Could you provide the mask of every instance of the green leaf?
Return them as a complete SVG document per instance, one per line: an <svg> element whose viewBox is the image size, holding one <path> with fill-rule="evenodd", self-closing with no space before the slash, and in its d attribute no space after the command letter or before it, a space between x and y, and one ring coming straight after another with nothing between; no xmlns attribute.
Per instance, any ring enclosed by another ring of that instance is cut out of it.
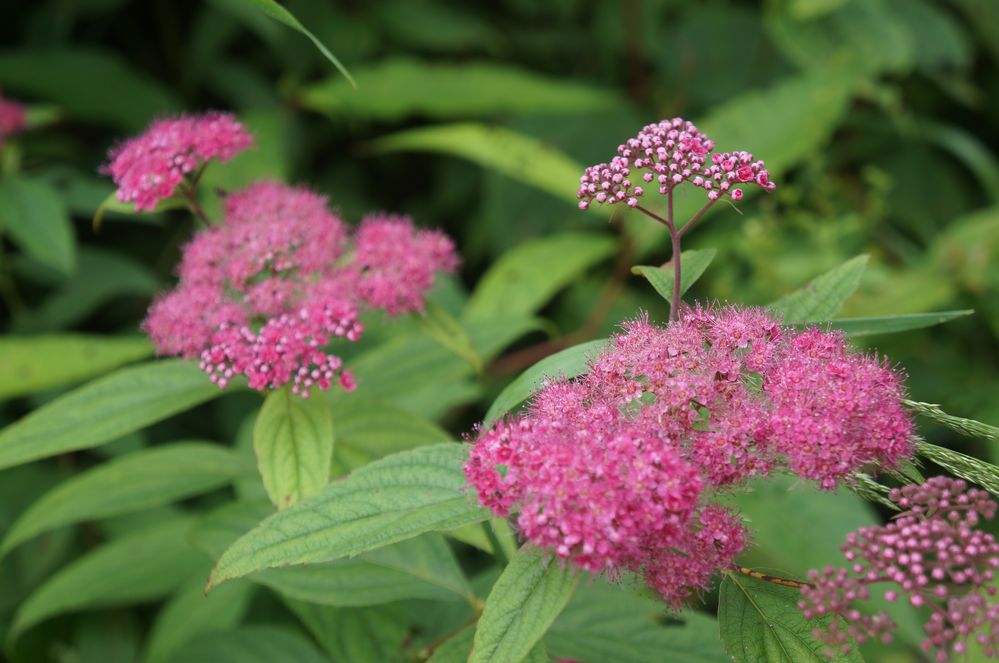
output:
<svg viewBox="0 0 999 663"><path fill-rule="evenodd" d="M68 213L58 193L44 182L16 177L0 178L0 229L29 256L48 267L64 274L73 273L76 261L76 241Z"/></svg>
<svg viewBox="0 0 999 663"><path fill-rule="evenodd" d="M829 326L834 329L839 329L853 337L883 334L888 334L930 327L973 314L974 310L952 310L918 314L908 314L880 317L840 318L829 321Z"/></svg>
<svg viewBox="0 0 999 663"><path fill-rule="evenodd" d="M278 662L311 663L331 663L307 638L294 632L273 626L247 626L237 629L207 632L197 636L178 649L168 660L174 663L274 663Z"/></svg>
<svg viewBox="0 0 999 663"><path fill-rule="evenodd" d="M154 214L177 209L187 209L189 204L185 199L175 197L159 200L152 210L140 212L136 209L135 203L120 201L117 196L117 191L112 191L101 203L94 212L91 224L95 231L100 230L104 218L108 213L133 217L142 217L149 214Z"/></svg>
<svg viewBox="0 0 999 663"><path fill-rule="evenodd" d="M915 412L966 436L984 439L999 443L999 428L974 420L958 417L944 412L939 405L909 400L905 400L904 404Z"/></svg>
<svg viewBox="0 0 999 663"><path fill-rule="evenodd" d="M220 395L222 391L210 382L194 363L177 360L153 362L123 369L81 387L54 400L0 431L0 469L13 466L70 451L95 447L137 430Z"/></svg>
<svg viewBox="0 0 999 663"><path fill-rule="evenodd" d="M255 8L270 17L297 31L307 37L315 46L336 68L350 83L356 89L357 85L350 73L325 45L292 14L284 7L273 0L242 0L247 4Z"/></svg>
<svg viewBox="0 0 999 663"><path fill-rule="evenodd" d="M469 625L451 637L434 650L433 654L426 663L467 663L473 644L476 629L475 625ZM523 660L524 663L550 663L550 659L544 642L538 642L531 650Z"/></svg>
<svg viewBox="0 0 999 663"><path fill-rule="evenodd" d="M333 423L329 408L322 398L302 398L286 386L269 394L256 420L253 434L254 448L264 485L271 500L280 510L317 493L328 483L334 446Z"/></svg>
<svg viewBox="0 0 999 663"><path fill-rule="evenodd" d="M489 514L466 493L463 466L468 450L462 445L446 444L423 447L390 456L359 469L344 479L328 486L317 495L273 515L235 542L221 557L209 580L209 588L229 579L244 576L270 567L331 561L408 539L426 532L446 530L486 519Z"/></svg>
<svg viewBox="0 0 999 663"><path fill-rule="evenodd" d="M613 238L603 235L579 233L563 233L527 241L502 255L481 278L469 301L464 313L465 320L477 320L505 315L528 314L536 312L553 296L587 269L613 255L616 246Z"/></svg>
<svg viewBox="0 0 999 663"><path fill-rule="evenodd" d="M9 51L0 55L0 86L7 91L20 91L38 99L57 103L74 119L118 126L131 131L138 131L147 125L153 117L175 111L179 106L175 98L153 78L141 73L112 53L98 50L54 48L49 45L43 49Z"/></svg>
<svg viewBox="0 0 999 663"><path fill-rule="evenodd" d="M468 663L482 663L492 661L515 663L523 660L552 624L571 598L580 577L580 573L567 568L550 553L527 544L508 564L492 589L477 625L472 652L468 659Z"/></svg>
<svg viewBox="0 0 999 663"><path fill-rule="evenodd" d="M436 424L417 415L389 404L357 398L352 393L350 398L341 399L333 407L332 412L335 425L336 444L334 450L334 476L339 476L390 454L422 446L451 442L454 438Z"/></svg>
<svg viewBox="0 0 999 663"><path fill-rule="evenodd" d="M514 408L529 397L542 385L545 378L571 378L582 374L587 368L588 362L602 351L606 346L608 340L600 339L576 345L549 356L530 367L502 390L490 407L484 419L485 427Z"/></svg>
<svg viewBox="0 0 999 663"><path fill-rule="evenodd" d="M32 626L55 615L87 608L126 605L157 599L170 593L204 563L202 555L187 545L185 535L191 524L189 519L173 519L166 523L122 537L93 550L63 568L44 583L19 607L8 637L13 639Z"/></svg>
<svg viewBox="0 0 999 663"><path fill-rule="evenodd" d="M681 252L681 286L680 293L682 297L704 272L710 264L717 253L715 249L707 249L703 250L690 250ZM673 297L674 277L672 264L663 267L649 266L634 266L631 273L645 277L656 290L666 301L671 302Z"/></svg>
<svg viewBox="0 0 999 663"><path fill-rule="evenodd" d="M992 464L953 450L941 447L921 440L917 440L917 450L919 454L959 477L983 487L995 496L999 497L999 467Z"/></svg>
<svg viewBox="0 0 999 663"><path fill-rule="evenodd" d="M421 61L409 58L396 58L378 62L355 71L362 88L356 94L338 77L306 87L296 98L302 106L335 118L352 115L383 121L397 121L412 115L444 119L512 113L584 113L613 107L619 101L613 93L505 65L484 62L455 64Z"/></svg>
<svg viewBox="0 0 999 663"><path fill-rule="evenodd" d="M782 297L769 307L783 315L785 323L824 322L830 320L839 310L843 304L856 289L865 270L868 259L868 255L860 255L815 278L802 288Z"/></svg>
<svg viewBox="0 0 999 663"><path fill-rule="evenodd" d="M572 599L544 637L549 650L555 656L587 663L603 663L608 660L617 663L646 663L661 658L663 652L669 652L669 663L722 663L729 660L719 642L717 621L703 614L691 611L678 615L682 622L665 623L663 604L624 586L612 586L600 580L578 587Z"/></svg>
<svg viewBox="0 0 999 663"><path fill-rule="evenodd" d="M426 334L435 340L443 347L449 350L469 364L477 373L481 373L483 369L483 364L465 330L457 320L445 309L432 301L426 301L425 310L419 317L420 326Z"/></svg>
<svg viewBox="0 0 999 663"><path fill-rule="evenodd" d="M182 442L134 452L75 475L59 484L29 507L8 530L0 548L0 554L4 554L17 545L43 532L62 526L150 509L223 486L248 470L235 453L218 445L194 442Z"/></svg>
<svg viewBox="0 0 999 663"><path fill-rule="evenodd" d="M204 593L204 574L199 572L166 603L157 615L150 633L144 661L148 663L165 663L179 648L198 635L208 632L229 629L238 625L246 613L255 588L252 583L242 581L230 583L207 596Z"/></svg>
<svg viewBox="0 0 999 663"><path fill-rule="evenodd" d="M821 622L806 620L797 605L800 598L800 590L726 572L720 590L718 616L722 640L726 650L736 663L822 663L831 661L858 662L863 661L855 647L851 654L830 659L823 655L826 647L811 631Z"/></svg>
<svg viewBox="0 0 999 663"><path fill-rule="evenodd" d="M383 663L400 661L405 639L409 636L405 610L398 604L364 608L347 609L319 606L298 601L286 600L285 602L314 636L316 640L337 663Z"/></svg>
<svg viewBox="0 0 999 663"><path fill-rule="evenodd" d="M10 337L0 340L0 398L23 395L76 382L105 373L111 369L150 356L153 350L149 340L143 337L116 337L74 334Z"/></svg>

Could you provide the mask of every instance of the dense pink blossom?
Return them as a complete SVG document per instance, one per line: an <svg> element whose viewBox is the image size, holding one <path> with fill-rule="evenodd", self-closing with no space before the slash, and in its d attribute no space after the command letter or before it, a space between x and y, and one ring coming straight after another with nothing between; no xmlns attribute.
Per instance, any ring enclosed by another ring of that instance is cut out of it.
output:
<svg viewBox="0 0 999 663"><path fill-rule="evenodd" d="M158 119L143 133L124 142L112 149L109 155L110 162L102 167L102 171L110 175L118 187L117 196L121 202L134 202L137 210L152 210L160 200L170 197L181 183L200 166L213 159L226 161L252 144L253 138L232 114L209 111L205 114Z"/></svg>
<svg viewBox="0 0 999 663"><path fill-rule="evenodd" d="M226 198L224 223L200 231L184 248L176 289L154 301L144 325L160 353L200 359L201 367L223 388L238 374L246 377L251 388L265 390L292 383L292 390L307 398L314 389L328 389L335 381L350 391L354 383L339 357L326 349L335 339L357 340L364 329L358 318L364 305L385 308L391 315L422 309L423 299L438 272L454 270L458 262L451 242L441 233L416 229L407 217L381 215L376 237L391 238L395 245L390 252L371 246L372 238L363 239L364 225L351 242L349 229L339 216L328 209L326 199L310 191L272 182L259 182ZM364 283L370 272L384 275L378 288ZM401 270L388 263L398 258L405 262Z"/></svg>
<svg viewBox="0 0 999 663"><path fill-rule="evenodd" d="M852 641L862 642L870 638L890 639L894 624L885 612L867 616L853 605L870 597L872 585L889 584L883 596L893 602L903 595L913 607L929 606L932 610L924 628L927 637L922 644L925 651L934 653L936 660L947 661L950 653L963 654L974 640L988 657L999 655L999 604L996 600L995 571L999 566L999 544L993 535L977 529L982 518L993 519L997 505L985 491L969 488L963 481L937 476L923 483L893 490L889 498L903 510L901 514L884 526L865 527L849 535L842 549L849 566L809 572L810 586L802 589L803 599L799 604L807 619L830 616L834 617L826 630L816 629L816 635L827 643L830 655L849 651Z"/></svg>
<svg viewBox="0 0 999 663"><path fill-rule="evenodd" d="M26 124L26 113L23 105L0 94L0 147L8 136L24 131Z"/></svg>
<svg viewBox="0 0 999 663"><path fill-rule="evenodd" d="M869 462L892 466L911 452L911 420L901 408L901 377L874 358L848 352L841 334L815 329L803 331L785 328L762 309L697 307L663 328L642 318L627 323L577 379L551 379L536 393L525 413L504 419L478 434L465 471L481 502L501 517L518 512L517 525L526 539L589 571L638 571L673 607L704 588L717 570L730 564L747 542L739 518L706 502L714 492L779 469L790 470L831 489Z"/></svg>
<svg viewBox="0 0 999 663"><path fill-rule="evenodd" d="M744 196L738 185L754 183L767 190L775 188L762 161L756 161L748 152L730 152L711 154L716 142L699 131L693 123L677 117L644 126L637 136L618 146L617 155L609 162L588 167L581 177L577 194L580 209L587 209L592 202L612 204L623 203L635 208L645 194L653 190L662 195L670 194L674 188L686 181L706 190L709 200L714 201L727 194L736 202Z"/></svg>

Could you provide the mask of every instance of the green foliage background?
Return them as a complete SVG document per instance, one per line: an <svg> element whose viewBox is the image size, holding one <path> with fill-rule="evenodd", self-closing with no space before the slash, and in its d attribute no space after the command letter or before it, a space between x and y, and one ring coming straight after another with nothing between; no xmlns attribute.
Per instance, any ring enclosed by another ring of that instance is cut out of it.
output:
<svg viewBox="0 0 999 663"><path fill-rule="evenodd" d="M867 271L839 317L864 317L974 308L975 314L933 328L855 339L906 368L913 397L961 416L999 422L999 161L999 3L989 0L570 1L478 3L438 0L337 1L293 0L284 5L351 71L356 91L307 38L268 17L248 1L49 0L16 5L0 26L0 89L29 103L32 129L3 148L0 193L4 338L0 348L0 424L9 424L75 385L152 354L137 328L153 293L168 286L191 221L182 211L130 216L111 206L97 231L90 221L113 187L96 172L113 142L141 130L153 116L214 108L235 110L259 137L256 149L207 174L205 207L219 209L213 189L229 190L260 176L306 184L327 194L350 220L374 208L405 212L456 237L464 262L461 274L434 292L435 319L376 320L361 343L344 351L361 385L353 401L332 396L336 475L393 452L403 430L407 447L452 440L471 429L511 378L551 351L603 337L640 308L665 319L665 303L631 265L658 265L668 258L668 241L650 221L575 209L574 190L582 165L605 160L645 123L678 114L695 121L725 149L749 149L769 164L778 190L714 213L684 249L717 249L716 257L687 298L765 304L858 254L869 254ZM188 660L254 660L209 653L300 647L298 661L324 653L336 661L387 661L404 637L434 641L434 623L462 624L463 614L427 615L409 601L322 612L248 589L248 581L223 586L207 621L228 634L207 642L168 643L171 624L190 618L211 560L232 540L176 534L235 495L265 497L253 480L249 415L260 405L258 396L239 392L220 397L195 376L166 364L153 396L133 406L157 424L92 434L73 426L38 432L17 458L0 454L3 468L32 459L39 439L64 451L56 458L0 471L0 531L5 535L28 506L60 481L134 450L184 439L210 457L192 461L192 484L139 514L97 508L82 522L57 522L0 560L0 635L12 628L15 613L45 580L103 542L127 546L73 591L78 599L7 646L11 661L163 661L190 646ZM755 562L794 573L832 560L842 534L879 516L854 495L816 495L799 488L794 511L775 514L783 488L746 498L759 541ZM574 633L593 631L586 605L572 603L544 640L551 651L581 657ZM995 442L972 442L922 421L924 436L973 456L999 460ZM212 458L203 440L231 443L250 474ZM869 660L918 660L903 643ZM139 550L162 564L126 571ZM441 344L455 318L468 338ZM476 597L496 578L472 577ZM171 393L185 393L184 404L164 406ZM268 580L287 594L291 578ZM343 636L302 640L307 631ZM581 590L608 602L599 586ZM481 562L465 550L465 568Z"/></svg>

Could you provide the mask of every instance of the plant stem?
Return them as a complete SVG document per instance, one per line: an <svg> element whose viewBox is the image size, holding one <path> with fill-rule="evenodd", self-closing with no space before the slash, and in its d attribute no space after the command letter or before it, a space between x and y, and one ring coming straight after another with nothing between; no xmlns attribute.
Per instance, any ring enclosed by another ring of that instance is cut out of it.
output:
<svg viewBox="0 0 999 663"><path fill-rule="evenodd" d="M803 582L771 575L765 574L743 566L733 565L731 570L743 575L759 580L782 586L800 589L806 587L813 587L812 583Z"/></svg>
<svg viewBox="0 0 999 663"><path fill-rule="evenodd" d="M501 567L507 567L509 560L490 522L488 521L483 521L482 526L487 538L493 549L494 554Z"/></svg>
<svg viewBox="0 0 999 663"><path fill-rule="evenodd" d="M681 228L678 233L679 237L683 237L702 217L717 201L718 199L714 200L711 200Z"/></svg>
<svg viewBox="0 0 999 663"><path fill-rule="evenodd" d="M199 203L193 190L187 186L182 184L180 190L184 198L187 200L192 212L206 228L211 226L211 224Z"/></svg>
<svg viewBox="0 0 999 663"><path fill-rule="evenodd" d="M672 245L672 258L674 270L673 296L670 305L669 321L676 321L679 316L679 307L681 295L681 256L680 233L677 232L674 221L673 198L673 191L671 188L667 195L667 226L670 233Z"/></svg>

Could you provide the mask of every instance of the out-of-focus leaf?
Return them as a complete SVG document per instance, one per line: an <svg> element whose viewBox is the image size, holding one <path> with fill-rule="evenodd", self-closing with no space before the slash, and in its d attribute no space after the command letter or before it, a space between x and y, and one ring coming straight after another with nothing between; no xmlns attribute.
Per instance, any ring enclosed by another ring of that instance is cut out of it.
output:
<svg viewBox="0 0 999 663"><path fill-rule="evenodd" d="M719 599L719 622L722 640L728 653L736 663L820 663L830 661L862 663L862 659L855 645L849 654L830 659L825 656L826 645L811 633L821 622L806 620L797 605L800 598L799 590L770 583L734 573L726 573L722 582Z"/></svg>
<svg viewBox="0 0 999 663"><path fill-rule="evenodd" d="M571 598L580 576L577 571L563 566L549 551L537 549L529 544L518 552L506 567L493 587L477 625L471 653L468 658L468 663L483 663L491 661L507 661L514 663L523 660L552 624Z"/></svg>
<svg viewBox="0 0 999 663"><path fill-rule="evenodd" d="M210 382L194 363L172 359L122 369L61 396L0 431L0 469L69 451L94 447L161 420L221 394L221 390Z"/></svg>
<svg viewBox="0 0 999 663"><path fill-rule="evenodd" d="M335 78L304 88L298 100L305 107L334 117L352 115L386 121L394 121L413 115L445 119L506 113L582 113L608 108L621 101L612 93L588 86L541 75L509 66L485 63L439 64L405 58L387 60L355 71L361 88L355 92L341 79Z"/></svg>
<svg viewBox="0 0 999 663"><path fill-rule="evenodd" d="M493 52L502 38L502 28L491 23L487 15L476 11L474 7L445 5L431 0L387 0L372 8L377 10L382 28L391 36L393 41L424 51L430 51L444 53L467 52L471 50Z"/></svg>
<svg viewBox="0 0 999 663"><path fill-rule="evenodd" d="M73 273L76 263L76 243L73 229L66 209L57 193L43 181L13 177L0 178L0 230L18 245L28 256L53 269L65 274Z"/></svg>
<svg viewBox="0 0 999 663"><path fill-rule="evenodd" d="M666 651L670 652L670 663L722 663L729 660L718 638L718 624L714 619L698 612L688 611L679 615L680 623L663 623L663 605L624 586L612 586L598 580L590 584L584 583L577 590L570 602L545 635L545 642L553 655L586 663L601 663L612 660L616 663L645 663L656 660Z"/></svg>
<svg viewBox="0 0 999 663"><path fill-rule="evenodd" d="M89 607L124 605L156 599L168 594L203 564L203 556L185 543L185 535L192 521L181 518L128 535L97 548L63 568L40 587L20 606L10 632L10 638L15 638L28 628L52 616Z"/></svg>
<svg viewBox="0 0 999 663"><path fill-rule="evenodd" d="M362 608L347 609L315 605L299 601L286 600L287 604L336 663L383 663L401 661L403 643L408 631L404 612L399 604Z"/></svg>
<svg viewBox="0 0 999 663"><path fill-rule="evenodd" d="M477 373L481 373L483 368L482 363L466 331L456 319L444 308L431 301L426 301L425 310L419 318L421 328L441 345L466 361Z"/></svg>
<svg viewBox="0 0 999 663"><path fill-rule="evenodd" d="M247 5L255 8L270 17L301 33L310 40L325 58L329 60L344 77L356 88L356 83L350 73L333 53L287 9L274 0L243 0Z"/></svg>
<svg viewBox="0 0 999 663"><path fill-rule="evenodd" d="M916 123L917 135L951 154L964 163L966 167L975 174L983 189L993 202L999 203L999 164L988 148L973 134L959 127L924 120Z"/></svg>
<svg viewBox="0 0 999 663"><path fill-rule="evenodd" d="M465 320L473 320L510 315L534 313L559 291L585 270L612 255L615 249L614 239L605 235L575 233L565 233L526 242L503 254L482 277L472 294L464 313Z"/></svg>
<svg viewBox="0 0 999 663"><path fill-rule="evenodd" d="M118 337L66 334L0 338L0 398L22 395L75 382L102 374L114 368L150 356L153 350L148 340L142 337Z"/></svg>
<svg viewBox="0 0 999 663"><path fill-rule="evenodd" d="M717 253L715 249L705 249L703 250L690 250L681 252L681 282L680 293L681 297L705 271ZM659 294L668 302L672 302L674 281L674 272L671 264L661 267L640 265L632 268L632 273L646 278Z"/></svg>
<svg viewBox="0 0 999 663"><path fill-rule="evenodd" d="M268 395L256 420L253 435L258 467L270 499L281 510L320 491L328 482L334 447L333 423L328 405L320 398L305 398L295 393L287 386Z"/></svg>
<svg viewBox="0 0 999 663"><path fill-rule="evenodd" d="M18 50L0 53L0 84L5 90L18 91L62 106L70 117L76 119L117 126L130 131L137 131L146 126L153 117L172 112L179 107L172 95L152 78L134 70L125 62L110 53L98 50L47 48L39 51Z"/></svg>
<svg viewBox="0 0 999 663"><path fill-rule="evenodd" d="M230 583L207 596L204 593L204 573L196 573L191 581L177 592L160 610L150 632L144 663L164 663L182 646L195 637L207 632L229 629L238 625L248 609L254 590L252 583L244 581Z"/></svg>
<svg viewBox="0 0 999 663"><path fill-rule="evenodd" d="M973 314L974 310L956 310L954 311L941 311L932 313L908 314L880 317L840 318L828 321L829 327L841 330L853 337L883 334L889 334L930 327Z"/></svg>
<svg viewBox="0 0 999 663"><path fill-rule="evenodd" d="M474 638L476 630L475 625L469 625L451 637L434 650L433 654L427 663L466 663L472 650ZM523 663L551 663L544 641L536 643L522 660Z"/></svg>
<svg viewBox="0 0 999 663"><path fill-rule="evenodd" d="M328 659L306 638L294 632L271 626L247 626L236 629L205 632L198 635L177 649L167 660L176 663L273 663L280 661L299 663L330 663Z"/></svg>
<svg viewBox="0 0 999 663"><path fill-rule="evenodd" d="M601 339L580 344L563 350L541 360L525 371L501 391L490 407L484 419L484 425L487 426L531 396L542 384L545 378L573 378L586 370L589 361L602 351L607 344L607 340Z"/></svg>
<svg viewBox="0 0 999 663"><path fill-rule="evenodd" d="M7 531L0 550L1 555L22 542L50 529L75 523L145 510L215 489L228 483L236 477L251 470L229 449L212 444L192 442L182 442L140 451L123 456L76 475L64 481L29 507Z"/></svg>
<svg viewBox="0 0 999 663"><path fill-rule="evenodd" d="M464 464L468 450L460 445L448 444L422 447L390 456L359 469L346 478L328 486L319 494L273 515L235 542L220 559L209 580L209 587L271 567L331 561L364 552L427 532L442 531L486 519L489 513L469 500L465 490Z"/></svg>
<svg viewBox="0 0 999 663"><path fill-rule="evenodd" d="M92 248L85 248L80 251L77 269L73 277L31 311L15 319L14 330L19 333L47 331L68 327L80 321L100 306L117 297L151 297L159 287L159 283L149 268L123 255Z"/></svg>
<svg viewBox="0 0 999 663"><path fill-rule="evenodd" d="M858 286L867 264L868 255L860 255L815 278L802 288L780 298L769 307L783 315L784 323L825 322L832 318Z"/></svg>

